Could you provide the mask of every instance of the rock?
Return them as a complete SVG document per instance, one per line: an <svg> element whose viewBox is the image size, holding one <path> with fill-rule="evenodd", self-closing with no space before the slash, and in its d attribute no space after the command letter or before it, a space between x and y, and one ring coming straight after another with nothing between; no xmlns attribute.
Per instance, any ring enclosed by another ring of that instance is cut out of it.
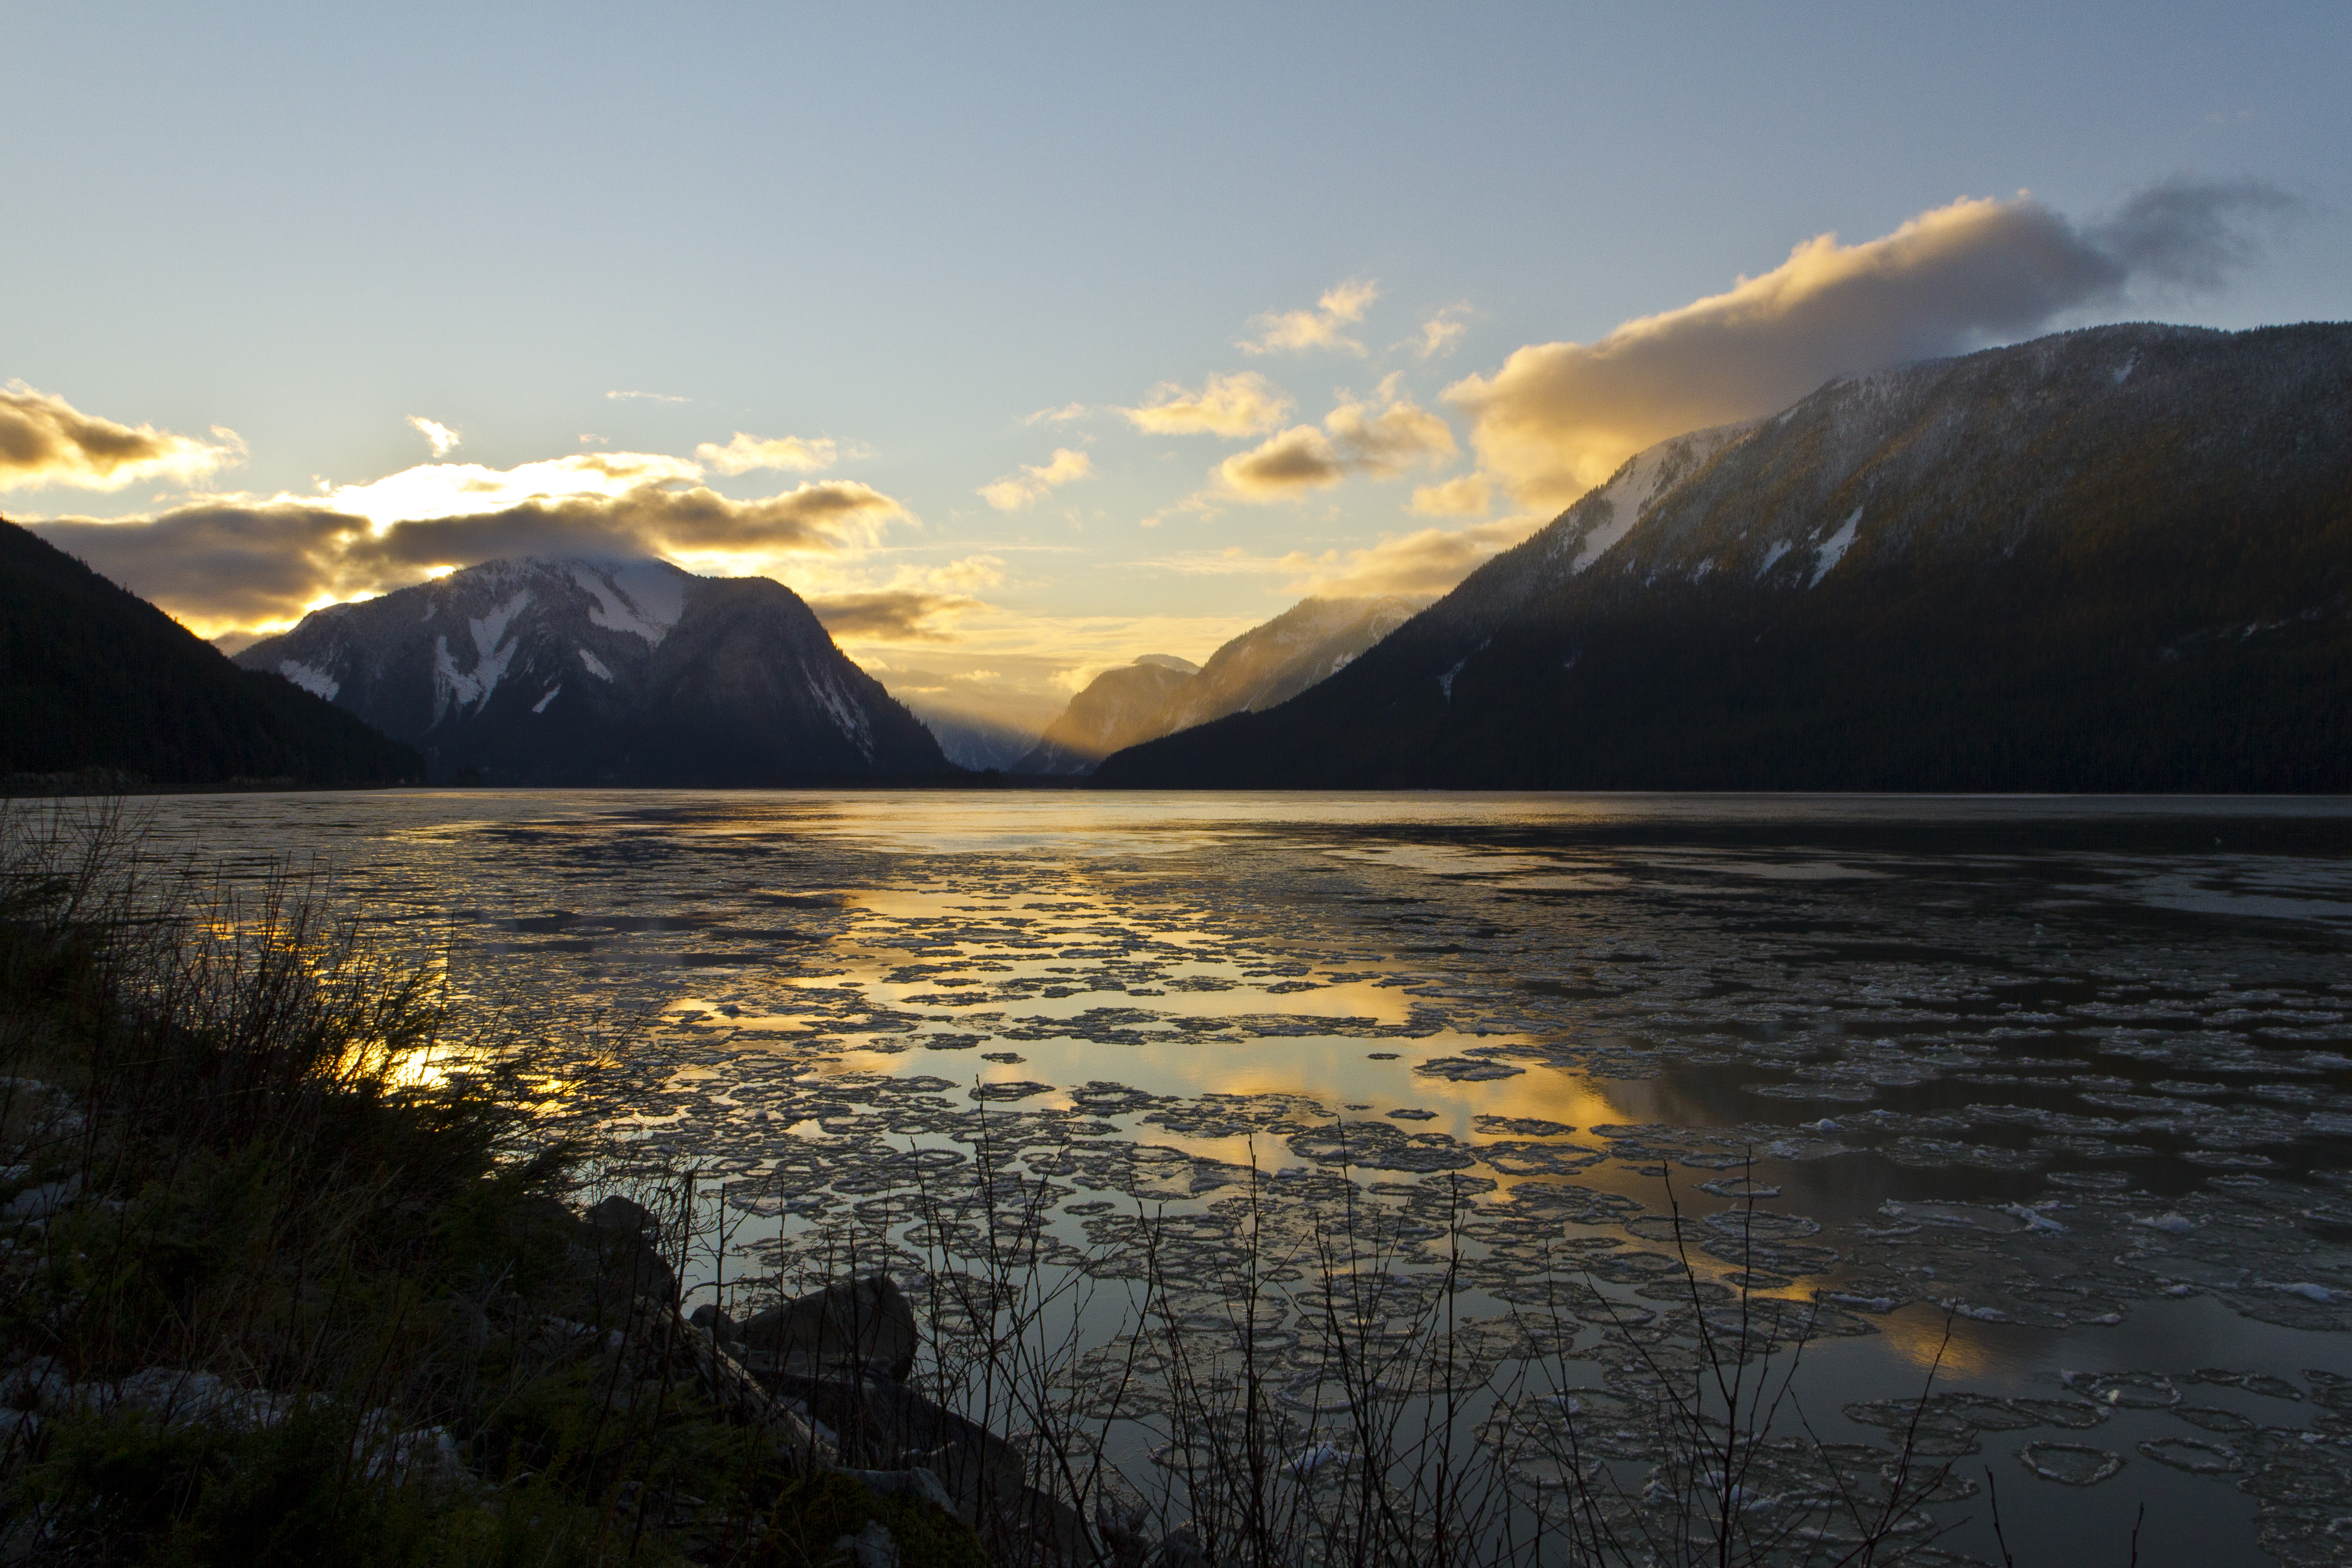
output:
<svg viewBox="0 0 2352 1568"><path fill-rule="evenodd" d="M716 1305L707 1303L695 1309L688 1320L708 1333L721 1345L730 1346L744 1343L742 1327Z"/></svg>
<svg viewBox="0 0 2352 1568"><path fill-rule="evenodd" d="M856 1377L812 1377L787 1372L771 1372L759 1378L771 1392L803 1403L813 1421L821 1422L836 1435L843 1463L888 1469L919 1466L938 1478L968 1524L1021 1492L1024 1475L1022 1456L1012 1445L976 1424L873 1372Z"/></svg>
<svg viewBox="0 0 2352 1568"><path fill-rule="evenodd" d="M887 1527L878 1521L872 1521L856 1536L844 1535L833 1544L835 1554L851 1558L856 1568L898 1568L899 1552Z"/></svg>
<svg viewBox="0 0 2352 1568"><path fill-rule="evenodd" d="M627 1198L616 1194L606 1197L586 1210L583 1216L586 1224L599 1230L619 1232L642 1237L656 1234L659 1226L653 1214L642 1205Z"/></svg>
<svg viewBox="0 0 2352 1568"><path fill-rule="evenodd" d="M513 1288L545 1311L600 1331L614 1329L629 1319L635 1301L645 1296L665 1304L675 1303L677 1292L676 1278L657 1249L658 1227L651 1213L625 1198L608 1197L580 1215L551 1197L518 1203L500 1217L501 1237L514 1254Z"/></svg>
<svg viewBox="0 0 2352 1568"><path fill-rule="evenodd" d="M609 1287L616 1287L625 1300L647 1296L665 1303L675 1302L678 1291L675 1275L658 1249L659 1226L652 1213L630 1200L615 1195L602 1200L584 1213L583 1243L597 1279Z"/></svg>
<svg viewBox="0 0 2352 1568"><path fill-rule="evenodd" d="M838 1472L858 1481L871 1491L884 1495L910 1495L929 1502L946 1513L956 1514L956 1504L935 1472L927 1468L918 1466L904 1469L859 1469L841 1468Z"/></svg>
<svg viewBox="0 0 2352 1568"><path fill-rule="evenodd" d="M741 1326L742 1340L768 1370L814 1377L858 1372L870 1366L885 1372L893 1383L903 1382L912 1371L919 1338L911 1304L887 1276L877 1274L835 1281L824 1289L757 1313Z"/></svg>
<svg viewBox="0 0 2352 1568"><path fill-rule="evenodd" d="M62 1180L40 1184L19 1193L0 1209L0 1223L18 1224L48 1218L73 1204L80 1192L79 1176L68 1176Z"/></svg>

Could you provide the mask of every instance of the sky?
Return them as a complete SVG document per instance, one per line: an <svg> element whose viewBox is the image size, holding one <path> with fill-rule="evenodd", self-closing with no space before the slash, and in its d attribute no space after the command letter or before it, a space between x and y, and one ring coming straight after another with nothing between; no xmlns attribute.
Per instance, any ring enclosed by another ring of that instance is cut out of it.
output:
<svg viewBox="0 0 2352 1568"><path fill-rule="evenodd" d="M702 573L771 574L809 598L850 655L910 700L1046 715L1101 668L1154 652L1195 659L1307 594L1438 594L1655 439L1780 408L1829 378L2103 321L2155 319L2229 328L2352 316L2352 8L2341 5L786 6L782 5L0 5L7 164L0 261L0 514L31 526L229 647L316 608L506 554L657 552Z"/></svg>

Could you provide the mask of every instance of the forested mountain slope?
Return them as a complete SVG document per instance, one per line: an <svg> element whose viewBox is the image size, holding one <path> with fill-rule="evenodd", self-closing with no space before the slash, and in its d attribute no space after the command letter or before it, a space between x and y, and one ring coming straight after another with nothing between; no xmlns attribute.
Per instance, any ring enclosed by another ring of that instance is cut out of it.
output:
<svg viewBox="0 0 2352 1568"><path fill-rule="evenodd" d="M1662 444L1343 670L1290 702L1136 747L1107 760L1097 776L1115 784L1730 789L2284 791L2352 790L2352 324L2311 324L2237 333L2145 324L2095 329L1829 384L1773 419Z"/></svg>

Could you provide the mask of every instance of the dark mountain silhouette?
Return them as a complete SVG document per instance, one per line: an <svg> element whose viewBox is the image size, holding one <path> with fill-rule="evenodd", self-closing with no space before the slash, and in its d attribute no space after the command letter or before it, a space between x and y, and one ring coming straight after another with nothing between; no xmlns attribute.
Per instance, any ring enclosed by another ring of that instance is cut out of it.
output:
<svg viewBox="0 0 2352 1568"><path fill-rule="evenodd" d="M0 521L0 773L14 775L117 774L114 784L205 786L240 781L335 784L383 784L420 778L424 763L416 752L278 676L242 669L157 607L108 580L25 529Z"/></svg>
<svg viewBox="0 0 2352 1568"><path fill-rule="evenodd" d="M1097 778L1123 785L2108 791L2342 791L2352 788L2352 324L2317 324L2231 332L2151 325L2105 327L1830 384L1773 419L1662 444L1339 673L1288 702L1133 747L1104 761Z"/></svg>

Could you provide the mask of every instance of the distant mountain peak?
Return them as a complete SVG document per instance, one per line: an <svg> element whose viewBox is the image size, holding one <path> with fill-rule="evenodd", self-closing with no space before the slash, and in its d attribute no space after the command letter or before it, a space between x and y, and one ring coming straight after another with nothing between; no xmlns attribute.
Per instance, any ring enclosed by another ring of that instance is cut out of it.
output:
<svg viewBox="0 0 2352 1568"><path fill-rule="evenodd" d="M1101 675L1076 698L1013 771L1031 773L1072 774L1088 773L1100 759L1123 748L1235 712L1273 707L1337 672L1417 612L1423 602L1418 599L1311 597L1219 647L1204 666L1164 655L1150 655Z"/></svg>
<svg viewBox="0 0 2352 1568"><path fill-rule="evenodd" d="M941 773L949 766L928 731L839 650L797 595L766 578L701 578L663 560L587 554L508 559L481 563L381 597L315 612L289 633L253 644L236 657L244 667L273 670L421 748L438 777L470 769L493 782L754 784L830 777Z"/></svg>

